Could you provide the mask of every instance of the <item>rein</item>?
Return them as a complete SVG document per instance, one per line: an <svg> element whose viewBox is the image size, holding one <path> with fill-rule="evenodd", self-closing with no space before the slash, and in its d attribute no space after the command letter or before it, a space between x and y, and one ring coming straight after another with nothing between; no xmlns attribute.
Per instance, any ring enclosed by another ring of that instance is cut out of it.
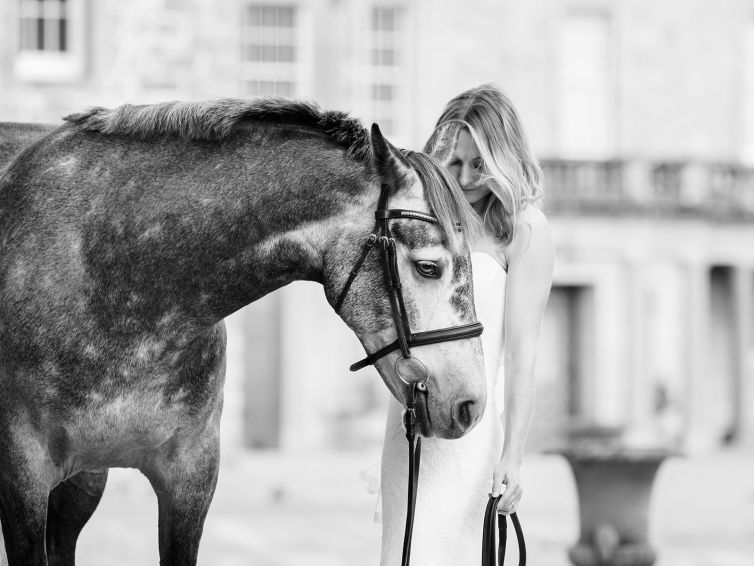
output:
<svg viewBox="0 0 754 566"><path fill-rule="evenodd" d="M416 382L408 388L407 403L403 418L409 452L409 467L406 524L405 529L401 566L408 566L410 561L410 555L417 493L421 451L421 437L417 438L413 431L416 418L415 408L417 391L426 391L426 386L424 382Z"/></svg>
<svg viewBox="0 0 754 566"><path fill-rule="evenodd" d="M490 495L486 508L483 531L482 552L482 566L495 566L496 543L495 542L495 519L497 516L499 536L499 548L497 552L498 562L498 566L504 566L505 560L505 554L507 539L507 523L505 515L499 515L497 512L497 506L503 494L494 497ZM527 555L525 542L522 528L518 517L516 513L512 513L509 517L513 525L517 539L519 551L519 566L526 566Z"/></svg>

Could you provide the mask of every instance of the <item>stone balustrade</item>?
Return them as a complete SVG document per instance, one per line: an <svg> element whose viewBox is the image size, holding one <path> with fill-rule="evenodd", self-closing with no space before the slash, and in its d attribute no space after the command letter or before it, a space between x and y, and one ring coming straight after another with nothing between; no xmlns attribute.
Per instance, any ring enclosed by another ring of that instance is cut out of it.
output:
<svg viewBox="0 0 754 566"><path fill-rule="evenodd" d="M590 160L542 159L542 165L545 176L546 210L554 214L578 213L685 216L721 220L754 220L754 169L737 163L678 161L657 162L622 160Z"/></svg>

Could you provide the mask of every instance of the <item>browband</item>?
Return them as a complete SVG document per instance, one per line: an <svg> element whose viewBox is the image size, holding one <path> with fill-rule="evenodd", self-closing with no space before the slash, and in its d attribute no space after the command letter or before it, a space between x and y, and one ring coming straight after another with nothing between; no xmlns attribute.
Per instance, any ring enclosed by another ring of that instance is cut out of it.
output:
<svg viewBox="0 0 754 566"><path fill-rule="evenodd" d="M438 222L437 218L427 213L412 210L396 209L383 210L385 209L375 211L375 218L378 220L393 219L404 218L420 220L431 223L437 224Z"/></svg>

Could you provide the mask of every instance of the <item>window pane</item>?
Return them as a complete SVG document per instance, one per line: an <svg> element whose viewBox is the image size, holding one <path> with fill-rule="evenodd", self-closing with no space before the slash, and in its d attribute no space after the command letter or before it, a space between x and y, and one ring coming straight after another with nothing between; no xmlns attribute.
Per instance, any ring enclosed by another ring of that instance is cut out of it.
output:
<svg viewBox="0 0 754 566"><path fill-rule="evenodd" d="M395 98L394 93L394 85L377 84L372 86L372 99L382 101L391 101Z"/></svg>
<svg viewBox="0 0 754 566"><path fill-rule="evenodd" d="M283 62L294 62L296 57L295 47L290 45L279 45L278 48L278 61Z"/></svg>
<svg viewBox="0 0 754 566"><path fill-rule="evenodd" d="M295 27L295 11L293 6L280 6L278 16L278 27Z"/></svg>
<svg viewBox="0 0 754 566"><path fill-rule="evenodd" d="M281 96L290 97L294 96L294 83L287 81L279 81L275 83L275 94Z"/></svg>
<svg viewBox="0 0 754 566"><path fill-rule="evenodd" d="M397 9L392 7L374 7L372 14L372 29L376 31L395 31L397 28Z"/></svg>
<svg viewBox="0 0 754 566"><path fill-rule="evenodd" d="M261 21L261 25L267 27L278 27L278 10L276 6L272 6L266 5L267 6L262 6L261 10L262 16Z"/></svg>
<svg viewBox="0 0 754 566"><path fill-rule="evenodd" d="M20 46L21 50L37 50L37 28L36 19L22 18L21 21L21 41Z"/></svg>
<svg viewBox="0 0 754 566"><path fill-rule="evenodd" d="M275 62L277 59L277 45L263 45L261 52L261 61Z"/></svg>
<svg viewBox="0 0 754 566"><path fill-rule="evenodd" d="M68 42L67 33L67 20L61 19L59 22L59 49L63 52L67 51L67 40Z"/></svg>
<svg viewBox="0 0 754 566"><path fill-rule="evenodd" d="M396 51L393 49L387 48L389 49L376 49L372 50L372 54L371 59L372 64L376 66L396 66Z"/></svg>
<svg viewBox="0 0 754 566"><path fill-rule="evenodd" d="M247 5L245 13L245 23L250 26L259 26L261 22L260 6L256 5Z"/></svg>
<svg viewBox="0 0 754 566"><path fill-rule="evenodd" d="M295 61L295 47L291 45L264 45L250 44L243 47L243 52L244 60L248 61L275 62L280 62L289 63Z"/></svg>
<svg viewBox="0 0 754 566"><path fill-rule="evenodd" d="M37 44L36 48L39 50L43 50L45 45L44 36L44 19L38 18L36 21L36 29L37 27L36 34Z"/></svg>
<svg viewBox="0 0 754 566"><path fill-rule="evenodd" d="M254 44L243 45L243 60L248 61L258 61L261 56L261 46Z"/></svg>
<svg viewBox="0 0 754 566"><path fill-rule="evenodd" d="M60 42L58 34L59 30L59 19L48 19L45 20L44 45L44 49L47 51L59 51L59 46Z"/></svg>

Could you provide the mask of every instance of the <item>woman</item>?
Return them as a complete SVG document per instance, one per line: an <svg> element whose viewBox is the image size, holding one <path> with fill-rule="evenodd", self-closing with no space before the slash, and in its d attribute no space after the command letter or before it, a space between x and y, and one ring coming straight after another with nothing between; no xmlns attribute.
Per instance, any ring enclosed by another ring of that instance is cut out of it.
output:
<svg viewBox="0 0 754 566"><path fill-rule="evenodd" d="M534 373L537 339L552 280L553 248L546 216L533 204L542 196L542 172L531 152L519 118L509 99L494 86L484 85L461 94L449 102L424 150L438 159L455 175L468 201L483 219L486 236L473 244L472 256L477 317L486 326L483 341L488 384L488 403L482 420L464 437L456 440L424 439L411 556L412 566L466 566L480 562L483 516L488 494L504 493L497 510L508 515L516 510L523 493L520 471L535 396ZM381 467L383 532L381 566L400 565L406 511L407 451L401 416L402 406L393 399L390 405Z"/></svg>

